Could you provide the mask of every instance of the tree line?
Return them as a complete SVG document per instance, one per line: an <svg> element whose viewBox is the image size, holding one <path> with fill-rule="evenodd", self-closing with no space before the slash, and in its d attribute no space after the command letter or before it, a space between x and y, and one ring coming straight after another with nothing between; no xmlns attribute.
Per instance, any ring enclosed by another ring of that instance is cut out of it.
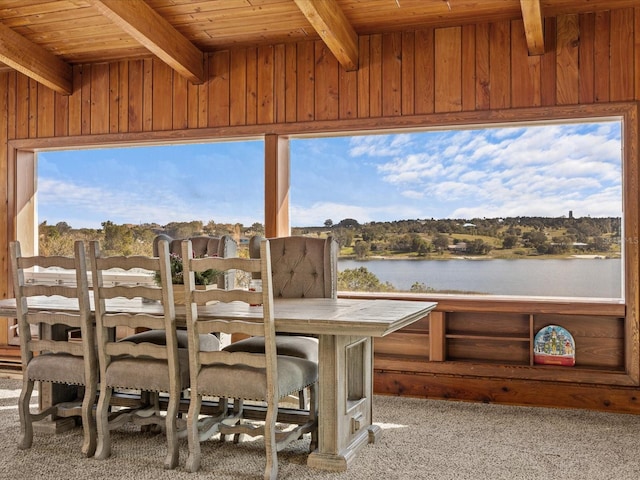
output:
<svg viewBox="0 0 640 480"><path fill-rule="evenodd" d="M561 255L576 252L604 254L618 254L620 249L621 217L523 217L456 219L424 219L361 223L354 219L345 219L335 224L330 218L326 220L323 227L311 227L298 230L306 234L322 231L332 233L343 248L349 249L355 258L363 258L372 255L391 255L406 254L420 256L452 254L486 255L500 251L516 255Z"/></svg>
<svg viewBox="0 0 640 480"><path fill-rule="evenodd" d="M512 255L541 255L564 254L576 251L612 255L620 254L621 219L617 217L592 218L588 217L576 218L515 217L511 218L489 219L402 220L387 222L372 222L361 224L355 219L348 218L336 223L329 219L320 227L292 227L292 235L334 236L340 247L341 257L364 258L373 255L393 255L441 258L448 255L486 255L507 252ZM210 221L172 222L166 225L148 224L116 224L111 221L104 221L99 229L82 228L74 229L64 221L51 226L44 222L39 225L39 252L46 255L73 255L73 240L97 240L101 242L101 249L108 255L151 255L153 242L156 235L163 233L175 238L184 238L195 235L230 235L239 243L239 256L247 256L246 242L240 241L255 235L264 235L264 226L257 222L247 227L241 224L226 224ZM340 271L338 275L338 289L346 291L396 291L395 287L387 282L382 282L365 267ZM417 281L409 290L415 293L432 292L431 288ZM464 251L452 247L465 244Z"/></svg>
<svg viewBox="0 0 640 480"><path fill-rule="evenodd" d="M361 258L373 255L402 255L425 256L463 253L467 255L486 255L500 251L508 251L515 255L565 254L577 251L615 255L620 249L621 221L620 217L585 217L575 218L571 217L513 217L486 219L422 219L359 223L356 219L348 218L335 223L328 218L322 226L292 228L292 235L334 236L341 247L341 255ZM100 240L102 249L108 254L151 255L154 236L164 233L174 238L183 238L195 235L230 235L241 245L241 240L257 234L264 235L264 226L257 222L249 226L211 221L172 222L166 225L150 224L117 224L107 220L98 229L82 228L76 229L64 222L49 226L46 221L39 225L39 249L42 254L72 255L74 240ZM465 249L454 248L463 244Z"/></svg>

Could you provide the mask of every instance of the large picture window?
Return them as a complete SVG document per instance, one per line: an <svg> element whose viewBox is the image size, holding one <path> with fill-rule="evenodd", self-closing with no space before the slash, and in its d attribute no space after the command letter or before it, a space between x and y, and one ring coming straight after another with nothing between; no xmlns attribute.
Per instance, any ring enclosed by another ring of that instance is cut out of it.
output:
<svg viewBox="0 0 640 480"><path fill-rule="evenodd" d="M461 129L293 139L291 145L291 224L303 233L334 234L341 245L340 271L341 289L353 290L434 293L623 298L622 169L621 120L590 121L586 122L497 126Z"/></svg>
<svg viewBox="0 0 640 480"><path fill-rule="evenodd" d="M71 237L85 239L98 230L103 236L111 234L118 237L113 243L125 254L150 254L153 237L160 231L171 233L177 238L198 234L232 234L239 236L250 230L262 228L264 213L264 141L248 140L240 142L196 143L123 148L45 151L38 154L37 161L38 200L37 217L40 247L52 249L45 253L65 253L56 249L71 248ZM61 235L69 236L69 241L61 242ZM48 235L53 235L52 241L47 243Z"/></svg>
<svg viewBox="0 0 640 480"><path fill-rule="evenodd" d="M363 134L290 137L290 221L293 234L334 235L340 243L340 290L354 291L624 299L624 256L622 119L611 118L525 124L483 125L478 127L399 130ZM42 228L101 228L104 221L135 226L201 221L203 233L216 233L214 226L233 226L237 238L250 236L254 225L262 226L264 215L264 141L246 140L229 142L37 152L37 224Z"/></svg>

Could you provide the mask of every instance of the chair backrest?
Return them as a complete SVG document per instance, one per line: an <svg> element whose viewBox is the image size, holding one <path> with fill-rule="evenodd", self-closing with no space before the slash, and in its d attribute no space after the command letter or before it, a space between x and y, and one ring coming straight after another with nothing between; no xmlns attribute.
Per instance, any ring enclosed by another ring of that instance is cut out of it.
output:
<svg viewBox="0 0 640 480"><path fill-rule="evenodd" d="M74 256L22 256L19 242L15 241L10 244L14 291L16 300L18 324L23 368L23 372L34 355L41 352L64 353L79 357L86 357L84 372L74 372L79 376L75 379L65 379L69 383L84 384L96 381L97 367L94 327L92 321L84 244L81 240L74 243ZM56 313L45 310L36 310L30 306L30 298L36 296L45 296L50 297L55 295L70 299L73 306L78 308L78 312ZM26 280L25 270L36 269L41 272L49 268L75 271L75 284L62 284L55 282L39 281L36 275L30 282ZM37 325L41 329L48 329L47 339L32 337L31 325ZM82 341L72 341L70 333L79 331Z"/></svg>
<svg viewBox="0 0 640 480"><path fill-rule="evenodd" d="M224 258L237 256L237 243L230 235L223 235L218 237L202 235L187 238L192 241L193 252L196 257L215 256ZM154 238L153 245L153 255L158 257L158 244L160 240L165 240L169 242L169 248L170 254L182 256L182 239L175 239L165 234L159 234ZM225 289L234 288L235 280L235 272L231 271L224 275L221 275L218 279L218 286Z"/></svg>
<svg viewBox="0 0 640 480"><path fill-rule="evenodd" d="M271 279L271 264L268 240L262 240L260 248L261 255L259 259L239 258L193 258L191 242L186 239L183 243L182 258L189 258L189 262L184 262L186 306L191 378L192 386L197 385L197 377L202 365L218 363L230 365L245 365L260 369L266 369L267 386L265 399L274 399L278 396L273 379L277 378L275 332L273 308L273 291ZM216 269L222 271L233 269L241 270L250 274L261 273L264 279L270 279L262 282L262 291L212 289L208 290L196 290L194 280L194 273L208 269ZM224 351L204 352L199 351L198 334L215 332L265 337L265 354L254 354L246 352L228 352ZM244 303L247 310L261 308L262 314L262 321L254 319L246 320L220 318L203 321L199 320L197 307L212 301L225 303L236 302ZM242 383L242 379L231 380L236 387ZM247 388L257 388L257 386L247 386ZM261 307L251 306L261 304Z"/></svg>
<svg viewBox="0 0 640 480"><path fill-rule="evenodd" d="M160 241L158 245L159 256L155 257L137 256L101 256L99 242L91 241L89 255L92 272L99 360L101 375L104 375L112 357L127 355L134 357L147 357L168 360L171 372L176 373L176 379L171 376L170 381L178 381L178 354L175 309L171 279L168 242ZM160 285L144 283L136 284L127 284L120 282L116 284L104 283L103 272L111 269L120 269L127 271L134 269L141 269L160 273ZM164 331L167 342L151 343L145 342L117 341L113 332L118 326ZM128 312L126 308L119 309L113 305L107 310L107 302L119 298L132 299L137 297L161 302L162 313L150 306L148 310ZM144 372L131 372L132 375L144 375Z"/></svg>
<svg viewBox="0 0 640 480"><path fill-rule="evenodd" d="M279 298L337 298L337 270L338 244L332 236L325 238L316 238L300 236L270 238L270 247L274 297ZM255 236L250 239L249 252L251 258L259 258L261 237Z"/></svg>

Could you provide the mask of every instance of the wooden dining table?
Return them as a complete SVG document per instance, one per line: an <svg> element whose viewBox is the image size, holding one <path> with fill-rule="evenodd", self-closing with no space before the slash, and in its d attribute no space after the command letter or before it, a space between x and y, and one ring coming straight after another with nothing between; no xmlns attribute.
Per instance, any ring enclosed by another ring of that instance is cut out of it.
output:
<svg viewBox="0 0 640 480"><path fill-rule="evenodd" d="M373 338L387 335L428 316L437 305L433 302L402 300L335 299L320 298L316 299L276 299L274 303L276 332L284 333L307 334L319 337L319 363L318 448L308 456L308 466L333 471L345 471L359 450L368 443L374 443L381 434L381 429L373 423L372 401L373 393ZM229 304L220 303L199 307L199 318L259 319L262 315L262 307L233 302ZM162 313L160 305L144 302L140 299L126 300L107 301L107 311L152 312ZM73 311L75 307L70 302L43 297L32 306L62 311ZM11 318L16 316L15 299L0 300L0 316ZM186 323L185 307L177 305L176 310L178 325Z"/></svg>

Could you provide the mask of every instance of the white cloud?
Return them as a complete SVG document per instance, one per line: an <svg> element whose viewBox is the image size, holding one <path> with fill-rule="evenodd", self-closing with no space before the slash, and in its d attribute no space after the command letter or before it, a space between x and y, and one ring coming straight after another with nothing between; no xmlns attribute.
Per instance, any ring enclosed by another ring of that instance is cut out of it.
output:
<svg viewBox="0 0 640 480"><path fill-rule="evenodd" d="M394 152L392 158L378 165L382 180L398 187L407 186L400 194L406 198L415 199L424 198L441 205L448 205L451 216L464 218L518 215L536 215L553 216L565 214L569 209L579 210L583 215L619 215L621 211L621 143L611 125L594 128L582 125L551 125L544 128L507 128L429 133L425 134L427 140L407 142L407 145L423 145L425 152L410 151ZM377 139L379 151L386 151L381 138ZM597 195L607 190L606 201Z"/></svg>

